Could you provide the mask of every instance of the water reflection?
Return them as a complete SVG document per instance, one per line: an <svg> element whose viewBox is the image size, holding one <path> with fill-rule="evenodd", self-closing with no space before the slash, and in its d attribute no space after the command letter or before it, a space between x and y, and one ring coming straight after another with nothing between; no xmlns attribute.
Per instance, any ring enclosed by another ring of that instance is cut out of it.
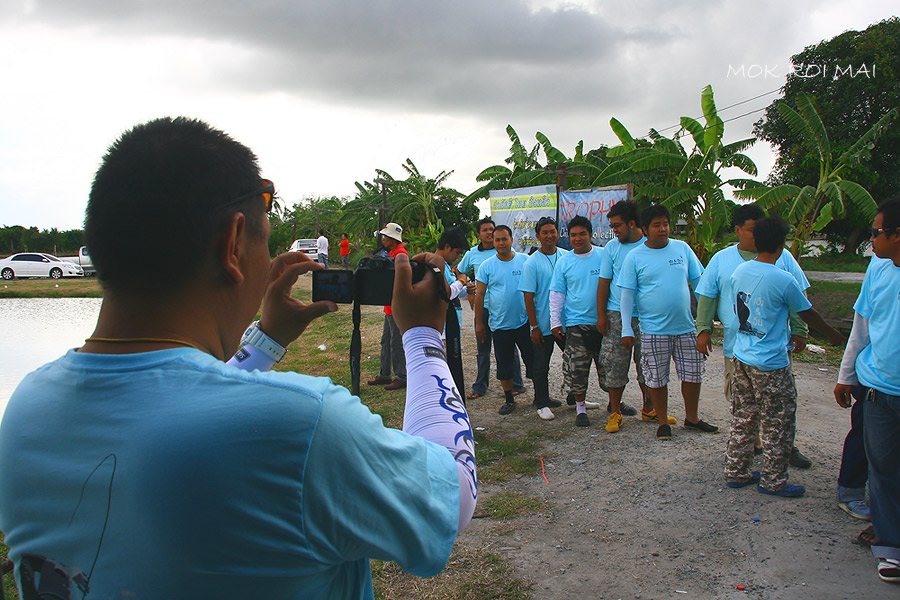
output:
<svg viewBox="0 0 900 600"><path fill-rule="evenodd" d="M30 298L26 299L0 299L0 334L2 338L0 345L0 415L4 411L10 395L24 376L40 366L59 357L71 348L80 346L93 330L99 311L101 300L97 298Z"/></svg>

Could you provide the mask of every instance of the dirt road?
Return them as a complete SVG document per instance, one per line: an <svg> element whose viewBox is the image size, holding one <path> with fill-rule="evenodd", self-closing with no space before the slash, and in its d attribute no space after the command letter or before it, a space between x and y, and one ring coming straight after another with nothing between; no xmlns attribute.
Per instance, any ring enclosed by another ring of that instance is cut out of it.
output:
<svg viewBox="0 0 900 600"><path fill-rule="evenodd" d="M718 346L708 362L701 398L701 417L723 429L717 436L681 429L684 416L677 381L670 385L670 414L680 419L671 442L656 441L656 425L628 416L620 433L605 432L606 410L590 411L592 427L575 428L573 407L555 408L556 420L543 422L530 407L532 387L519 397L519 409L504 418L496 413L502 401L498 382L493 379L487 396L469 403L471 425L510 435L541 427L557 433L561 439L546 442L542 450L546 477L525 477L501 484L482 485L480 502L501 490L513 490L548 501L550 509L504 522L477 518L458 542L468 548L489 548L511 561L516 576L532 583L533 599L633 598L638 599L844 599L900 598L900 589L877 579L872 554L851 542L866 524L846 515L835 505L835 489L843 440L849 428L849 411L836 406L831 392L837 377L836 368L794 363L799 396L797 446L815 462L810 470L791 470L791 482L805 485L808 493L798 500L763 496L753 486L736 490L726 487L722 474L730 411L723 395L723 357ZM464 308L464 351L474 359L475 349L471 310ZM551 391L562 401L560 353L552 360ZM634 381L626 388L625 401L639 408L639 391ZM605 396L593 380L587 398L606 404ZM467 385L474 379L474 360L468 360Z"/></svg>

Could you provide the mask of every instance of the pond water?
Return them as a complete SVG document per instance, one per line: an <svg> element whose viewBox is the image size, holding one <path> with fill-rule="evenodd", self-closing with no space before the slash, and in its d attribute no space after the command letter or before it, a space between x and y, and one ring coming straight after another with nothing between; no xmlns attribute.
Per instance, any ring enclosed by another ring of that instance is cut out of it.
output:
<svg viewBox="0 0 900 600"><path fill-rule="evenodd" d="M26 299L0 299L0 390L0 415L5 410L9 397L24 376L38 367L63 355L68 349L80 346L94 329L101 302L100 298L30 298Z"/></svg>

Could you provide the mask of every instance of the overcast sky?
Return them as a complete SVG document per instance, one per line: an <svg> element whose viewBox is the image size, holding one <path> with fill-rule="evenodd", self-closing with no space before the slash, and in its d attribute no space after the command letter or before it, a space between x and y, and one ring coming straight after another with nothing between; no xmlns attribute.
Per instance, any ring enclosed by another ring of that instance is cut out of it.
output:
<svg viewBox="0 0 900 600"><path fill-rule="evenodd" d="M255 0L0 0L0 224L80 229L92 175L108 145L130 125L163 115L185 115L204 119L253 148L288 206L310 195L353 196L354 182L373 179L376 167L402 178L401 164L408 156L426 176L455 169L449 184L467 194L478 187L474 175L508 156L507 124L511 124L530 148L539 130L570 157L579 139L587 149L618 143L607 124L614 115L635 135L677 124L681 115L700 116L699 93L712 83L719 109L780 88L791 56L811 44L890 17L897 1L779 0L702 2L661 0L630 2L531 0ZM726 123L726 142L747 138L760 112ZM779 96L772 94L719 113L725 120L764 107ZM760 142L750 153L764 177L773 163L768 145Z"/></svg>

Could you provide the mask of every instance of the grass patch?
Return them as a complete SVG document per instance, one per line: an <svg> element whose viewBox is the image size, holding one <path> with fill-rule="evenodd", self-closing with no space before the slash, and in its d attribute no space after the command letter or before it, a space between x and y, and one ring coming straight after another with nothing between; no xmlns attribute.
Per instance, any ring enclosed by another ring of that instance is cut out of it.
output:
<svg viewBox="0 0 900 600"><path fill-rule="evenodd" d="M825 253L814 257L801 257L798 262L803 270L816 271L843 272L865 272L870 261L870 257L855 255L848 255L837 253Z"/></svg>
<svg viewBox="0 0 900 600"><path fill-rule="evenodd" d="M837 293L848 293L858 296L862 284L858 282L848 282L826 281L814 280L810 282L810 288L806 291L809 294L828 292Z"/></svg>
<svg viewBox="0 0 900 600"><path fill-rule="evenodd" d="M823 348L826 350L826 354L822 355L812 353L807 351L797 354L792 354L795 360L803 363L825 365L839 367L843 356L844 346L835 346L831 344L825 339L816 337L815 331L811 333L808 343L814 344Z"/></svg>
<svg viewBox="0 0 900 600"><path fill-rule="evenodd" d="M530 596L529 592L530 586L513 576L510 568L500 556L485 549L469 550L455 548L444 570L434 577L425 579L410 575L395 564L376 560L371 561L376 600L395 600L409 598L421 600L527 600Z"/></svg>
<svg viewBox="0 0 900 600"><path fill-rule="evenodd" d="M505 491L492 495L480 504L480 507L492 518L503 520L512 519L522 515L535 513L547 510L551 507L550 503L540 498L527 496L517 491Z"/></svg>
<svg viewBox="0 0 900 600"><path fill-rule="evenodd" d="M15 584L14 574L11 572L7 575L2 577L2 583L5 596L8 600L18 600L19 598L18 591ZM0 562L6 562L9 549L3 542L5 535L0 531Z"/></svg>
<svg viewBox="0 0 900 600"><path fill-rule="evenodd" d="M494 483L506 481L513 476L530 476L540 473L540 460L538 456L538 450L543 440L550 436L542 430L532 429L523 435L510 435L504 432L498 434L485 431L474 431L478 467L479 483Z"/></svg>
<svg viewBox="0 0 900 600"><path fill-rule="evenodd" d="M0 280L0 298L52 298L75 297L89 297L98 298L102 297L102 289L96 277L79 277L54 280L48 278L28 279Z"/></svg>

